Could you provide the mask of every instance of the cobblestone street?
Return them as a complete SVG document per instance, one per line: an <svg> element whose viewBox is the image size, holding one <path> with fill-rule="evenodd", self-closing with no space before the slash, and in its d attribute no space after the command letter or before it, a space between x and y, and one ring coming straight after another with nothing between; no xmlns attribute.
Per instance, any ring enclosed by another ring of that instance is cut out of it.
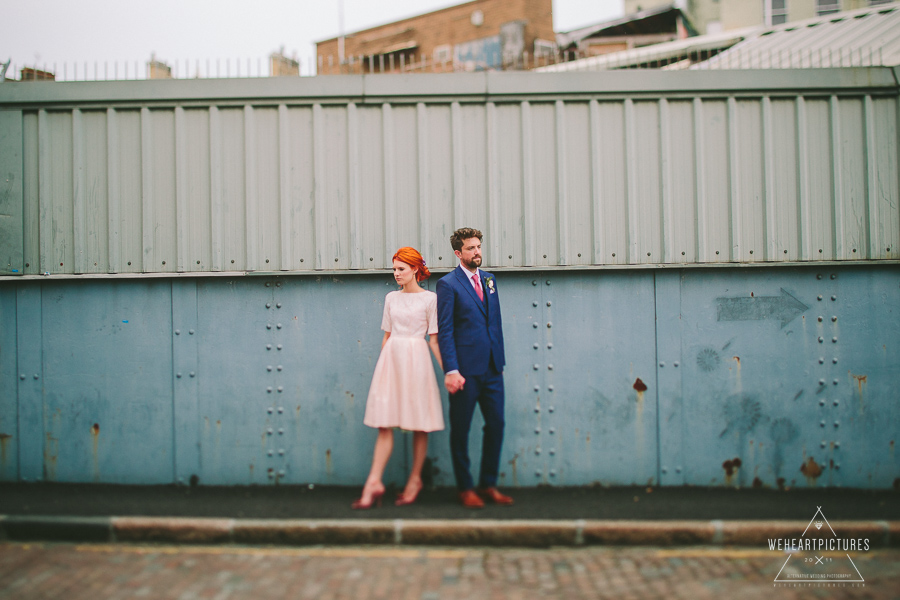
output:
<svg viewBox="0 0 900 600"><path fill-rule="evenodd" d="M622 548L598 547L542 550L361 547L287 548L100 545L1 543L0 548L0 599L106 599L283 598L424 600L457 599L600 598L638 599L655 598L863 598L884 599L900 597L900 550L882 550L850 555L866 583L773 584L784 564L786 555L762 549L661 548ZM803 554L796 554L780 577L812 570L804 565Z"/></svg>

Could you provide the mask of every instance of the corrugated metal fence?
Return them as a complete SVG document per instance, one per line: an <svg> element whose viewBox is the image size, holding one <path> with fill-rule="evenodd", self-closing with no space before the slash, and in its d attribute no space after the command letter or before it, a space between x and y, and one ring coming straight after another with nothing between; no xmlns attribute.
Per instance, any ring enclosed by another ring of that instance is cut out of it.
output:
<svg viewBox="0 0 900 600"><path fill-rule="evenodd" d="M487 260L494 266L508 267L876 260L899 257L898 85L892 69L867 69L733 73L484 74L444 76L353 76L309 79L3 85L0 91L5 156L21 150L23 159L7 168L13 176L6 202L23 215L23 236L6 235L2 244L8 270L25 274L333 270L385 268L396 245L419 246L435 267L452 267L454 257L444 249L448 234L461 223L478 223L492 232Z"/></svg>

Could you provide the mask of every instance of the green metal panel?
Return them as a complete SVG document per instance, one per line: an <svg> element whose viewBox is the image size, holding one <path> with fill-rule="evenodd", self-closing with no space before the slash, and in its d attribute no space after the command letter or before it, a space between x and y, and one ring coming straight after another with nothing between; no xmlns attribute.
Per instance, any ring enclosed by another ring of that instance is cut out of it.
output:
<svg viewBox="0 0 900 600"><path fill-rule="evenodd" d="M13 275L20 275L24 273L24 206L23 116L21 111L3 109L0 113L0 274Z"/></svg>

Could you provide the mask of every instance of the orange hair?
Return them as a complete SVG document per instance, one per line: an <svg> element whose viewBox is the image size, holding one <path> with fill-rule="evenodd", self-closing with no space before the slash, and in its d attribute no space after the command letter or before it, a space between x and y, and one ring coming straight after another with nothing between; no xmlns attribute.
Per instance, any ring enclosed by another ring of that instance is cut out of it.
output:
<svg viewBox="0 0 900 600"><path fill-rule="evenodd" d="M420 282L428 278L431 274L427 267L423 257L417 250L411 247L402 247L393 255L392 260L398 260L407 264L417 270L416 276L416 280Z"/></svg>

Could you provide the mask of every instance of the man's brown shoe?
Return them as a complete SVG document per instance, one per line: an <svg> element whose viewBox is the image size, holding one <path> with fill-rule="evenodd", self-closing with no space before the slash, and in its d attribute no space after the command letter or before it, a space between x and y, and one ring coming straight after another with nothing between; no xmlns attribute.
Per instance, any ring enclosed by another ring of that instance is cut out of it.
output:
<svg viewBox="0 0 900 600"><path fill-rule="evenodd" d="M459 493L459 497L462 505L467 508L484 508L484 503L483 501L474 490L470 489Z"/></svg>
<svg viewBox="0 0 900 600"><path fill-rule="evenodd" d="M478 494L486 500L502 506L509 506L514 503L513 499L509 496L503 494L495 487L491 487L487 488L478 489Z"/></svg>

